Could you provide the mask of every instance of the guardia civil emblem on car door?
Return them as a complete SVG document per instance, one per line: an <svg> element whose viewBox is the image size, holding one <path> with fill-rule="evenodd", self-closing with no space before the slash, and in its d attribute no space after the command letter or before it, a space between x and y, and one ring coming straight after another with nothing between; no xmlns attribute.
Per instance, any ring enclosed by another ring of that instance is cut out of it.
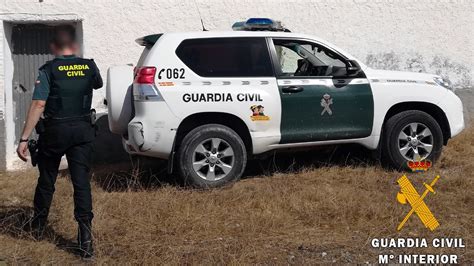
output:
<svg viewBox="0 0 474 266"><path fill-rule="evenodd" d="M333 103L333 100L329 94L324 94L322 98L321 99L321 107L323 107L321 114L322 117L326 112L328 115L332 115L332 111L330 107Z"/></svg>
<svg viewBox="0 0 474 266"><path fill-rule="evenodd" d="M250 109L252 112L252 116L250 117L252 121L266 121L270 120L270 117L265 115L264 112L264 106L260 105L254 105L250 107Z"/></svg>

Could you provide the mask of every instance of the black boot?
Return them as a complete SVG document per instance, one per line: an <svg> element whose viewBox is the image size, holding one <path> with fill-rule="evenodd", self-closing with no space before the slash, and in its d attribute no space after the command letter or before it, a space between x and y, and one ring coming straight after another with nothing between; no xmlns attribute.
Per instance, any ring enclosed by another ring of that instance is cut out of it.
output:
<svg viewBox="0 0 474 266"><path fill-rule="evenodd" d="M85 259L89 259L93 257L93 247L92 234L91 221L89 220L79 220L78 223L78 242L80 254L81 257Z"/></svg>

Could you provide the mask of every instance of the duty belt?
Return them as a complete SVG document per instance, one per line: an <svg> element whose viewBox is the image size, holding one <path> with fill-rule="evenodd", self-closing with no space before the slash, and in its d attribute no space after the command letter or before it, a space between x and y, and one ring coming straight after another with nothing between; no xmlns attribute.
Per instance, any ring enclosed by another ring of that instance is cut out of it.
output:
<svg viewBox="0 0 474 266"><path fill-rule="evenodd" d="M90 114L87 115L78 117L60 118L48 118L44 119L44 124L45 126L49 126L59 124L73 122L77 122L81 121L90 123L91 122L91 118Z"/></svg>

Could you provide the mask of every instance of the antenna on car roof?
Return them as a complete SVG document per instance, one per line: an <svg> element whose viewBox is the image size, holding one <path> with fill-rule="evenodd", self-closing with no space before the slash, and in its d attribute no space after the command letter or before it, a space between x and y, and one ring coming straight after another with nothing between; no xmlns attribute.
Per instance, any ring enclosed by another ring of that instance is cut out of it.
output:
<svg viewBox="0 0 474 266"><path fill-rule="evenodd" d="M205 27L204 23L201 17L202 30L204 31L208 31Z"/></svg>
<svg viewBox="0 0 474 266"><path fill-rule="evenodd" d="M199 15L202 27L203 32L204 31L208 31L205 27L202 17L199 7L197 4L196 0L193 0L194 3Z"/></svg>

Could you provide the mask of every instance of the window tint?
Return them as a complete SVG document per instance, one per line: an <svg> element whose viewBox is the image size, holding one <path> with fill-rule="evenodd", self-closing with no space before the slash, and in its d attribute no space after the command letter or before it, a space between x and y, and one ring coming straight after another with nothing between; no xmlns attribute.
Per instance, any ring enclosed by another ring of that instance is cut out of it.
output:
<svg viewBox="0 0 474 266"><path fill-rule="evenodd" d="M184 40L179 46L176 51L177 56L192 70L197 74L204 77L252 77L273 76L269 54L266 43L265 38L211 38L207 39L194 39Z"/></svg>

